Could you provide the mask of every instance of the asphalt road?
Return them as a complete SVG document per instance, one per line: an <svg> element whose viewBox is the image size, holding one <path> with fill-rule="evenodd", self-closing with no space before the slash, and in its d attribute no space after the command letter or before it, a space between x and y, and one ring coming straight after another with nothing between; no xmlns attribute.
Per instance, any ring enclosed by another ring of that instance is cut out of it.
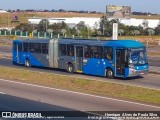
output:
<svg viewBox="0 0 160 120"><path fill-rule="evenodd" d="M121 100L116 99L112 98L103 97L86 94L80 93L64 90L39 86L28 84L27 84L16 82L5 80L0 79L0 92L5 94L8 95L16 96L16 98L14 97L6 96L4 95L0 95L0 97L2 96L3 99L0 99L0 108L3 108L9 110L15 110L16 105L17 106L21 106L16 109L17 110L31 110L29 109L36 110L69 110L65 108L70 108L71 110L86 111L138 111L160 111L160 106L158 105L149 105L138 103ZM33 102L29 102L28 104L28 100L35 101ZM17 98L20 103L18 105L17 100ZM5 105L1 103L6 103ZM25 99L28 99L27 102ZM19 99L19 98L23 98L23 99ZM35 106L32 105L35 104Z"/></svg>
<svg viewBox="0 0 160 120"><path fill-rule="evenodd" d="M14 96L16 94L9 95L1 93L0 96L0 111L71 111L72 109L65 108L58 106L52 105L38 101L35 101L31 100L18 97Z"/></svg>
<svg viewBox="0 0 160 120"><path fill-rule="evenodd" d="M30 113L39 113L37 119L43 120L52 119L49 117L59 117L57 116L64 118L63 120L88 120L87 117L89 115L95 115L93 114L81 111L79 111L72 109L59 106L45 103L44 102L40 102L35 100L30 100L29 97L27 99L19 97L15 97L14 95L9 95L0 93L0 115L3 112L7 111L12 113L12 115L12 117L15 117L16 114L13 114L14 113L25 113L28 115L24 117L26 119L28 118ZM7 120L6 119L6 118L4 119L4 116L0 119L0 120L2 119ZM18 118L16 119L14 118L14 120L21 120ZM34 117L30 117L33 118L35 120ZM21 119L23 120L25 119ZM4 112L3 114L4 115Z"/></svg>
<svg viewBox="0 0 160 120"><path fill-rule="evenodd" d="M160 62L159 64L160 58L160 56L155 56L151 57L153 56L148 56L148 62L150 66L153 66L160 67ZM156 52L160 53L160 46L157 46L153 47L149 47L145 48L147 49L147 52Z"/></svg>
<svg viewBox="0 0 160 120"><path fill-rule="evenodd" d="M0 52L11 53L12 47L10 46L0 46Z"/></svg>
<svg viewBox="0 0 160 120"><path fill-rule="evenodd" d="M153 57L149 56L148 59L149 65L152 66L160 67L160 56L156 57Z"/></svg>

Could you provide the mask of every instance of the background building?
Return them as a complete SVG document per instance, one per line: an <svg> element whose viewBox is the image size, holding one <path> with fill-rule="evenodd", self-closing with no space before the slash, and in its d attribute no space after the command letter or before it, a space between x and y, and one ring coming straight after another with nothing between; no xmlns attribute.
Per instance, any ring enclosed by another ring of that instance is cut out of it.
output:
<svg viewBox="0 0 160 120"><path fill-rule="evenodd" d="M90 27L92 29L95 27L99 26L100 20L102 18L98 18L84 17L74 17L70 18L29 18L28 21L30 24L39 24L42 19L48 19L49 20L49 24L59 23L64 22L70 26L68 27L73 27L77 24L82 21L84 21L86 26Z"/></svg>
<svg viewBox="0 0 160 120"><path fill-rule="evenodd" d="M0 9L0 13L6 13L8 12L2 9Z"/></svg>

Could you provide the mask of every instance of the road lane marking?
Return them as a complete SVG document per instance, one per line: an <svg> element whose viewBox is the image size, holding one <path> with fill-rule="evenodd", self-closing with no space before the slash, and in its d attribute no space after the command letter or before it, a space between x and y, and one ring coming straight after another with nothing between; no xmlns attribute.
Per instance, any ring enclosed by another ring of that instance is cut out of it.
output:
<svg viewBox="0 0 160 120"><path fill-rule="evenodd" d="M116 101L121 102L132 104L134 104L142 106L150 107L160 109L160 107L158 106L149 105L141 103L133 102L124 100L118 99L107 97L100 96L96 95L89 94L77 92L66 90L55 88L53 88L42 86L31 84L19 82L12 81L4 79L0 79L0 81L3 81L13 83L24 85L33 87L37 87L45 89L54 90L64 92L75 94L77 94L87 96L99 98L104 99L112 100Z"/></svg>

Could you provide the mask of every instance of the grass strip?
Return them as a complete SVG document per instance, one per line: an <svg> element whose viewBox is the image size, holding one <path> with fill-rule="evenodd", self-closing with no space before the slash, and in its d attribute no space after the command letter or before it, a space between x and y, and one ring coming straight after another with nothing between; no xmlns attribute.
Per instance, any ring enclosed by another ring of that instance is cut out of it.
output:
<svg viewBox="0 0 160 120"><path fill-rule="evenodd" d="M13 68L8 68L0 66L0 78L23 82L25 83L29 83L39 85L50 87L58 88L63 89L80 92L86 93L103 96L112 97L128 100L131 100L141 102L152 103L156 104L160 104L160 90L149 89L145 88L138 87L125 85L121 85L119 84L106 82L100 81L87 80L78 78L69 77L67 76L57 75L49 73L42 73L31 71L27 69L25 70Z"/></svg>

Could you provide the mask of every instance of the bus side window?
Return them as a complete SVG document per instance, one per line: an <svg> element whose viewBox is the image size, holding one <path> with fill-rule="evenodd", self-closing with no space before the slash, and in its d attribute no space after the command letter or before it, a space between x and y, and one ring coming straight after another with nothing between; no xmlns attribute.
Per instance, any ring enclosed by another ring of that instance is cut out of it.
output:
<svg viewBox="0 0 160 120"><path fill-rule="evenodd" d="M72 45L67 45L67 56L74 56L74 46Z"/></svg>
<svg viewBox="0 0 160 120"><path fill-rule="evenodd" d="M93 56L93 50L91 46L85 46L85 48L84 53L85 51L84 56L86 58L92 58Z"/></svg>
<svg viewBox="0 0 160 120"><path fill-rule="evenodd" d="M41 52L41 43L35 43L35 53L40 54Z"/></svg>
<svg viewBox="0 0 160 120"><path fill-rule="evenodd" d="M29 48L28 44L29 43L23 43L23 52L28 52L28 46Z"/></svg>
<svg viewBox="0 0 160 120"><path fill-rule="evenodd" d="M97 48L98 58L102 59L103 57L103 47L102 46L98 46Z"/></svg>
<svg viewBox="0 0 160 120"><path fill-rule="evenodd" d="M64 56L66 56L66 44L60 44L59 47L59 55Z"/></svg>
<svg viewBox="0 0 160 120"><path fill-rule="evenodd" d="M18 51L21 52L22 52L22 44L18 44Z"/></svg>
<svg viewBox="0 0 160 120"><path fill-rule="evenodd" d="M48 54L48 44L46 43L42 43L42 54Z"/></svg>
<svg viewBox="0 0 160 120"><path fill-rule="evenodd" d="M113 53L112 48L108 47L104 47L104 58L110 60L114 59L113 58Z"/></svg>
<svg viewBox="0 0 160 120"><path fill-rule="evenodd" d="M89 50L90 50L89 54L90 52L90 57L93 58L94 51L94 47L92 46L91 45Z"/></svg>
<svg viewBox="0 0 160 120"><path fill-rule="evenodd" d="M35 53L35 43L29 43L29 52L34 53Z"/></svg>
<svg viewBox="0 0 160 120"><path fill-rule="evenodd" d="M88 51L89 46L85 46L84 49L84 57L86 58L90 58L89 51L89 49Z"/></svg>
<svg viewBox="0 0 160 120"><path fill-rule="evenodd" d="M94 46L94 58L98 58L97 46Z"/></svg>
<svg viewBox="0 0 160 120"><path fill-rule="evenodd" d="M102 58L102 55L103 47L99 46L94 46L94 58Z"/></svg>

